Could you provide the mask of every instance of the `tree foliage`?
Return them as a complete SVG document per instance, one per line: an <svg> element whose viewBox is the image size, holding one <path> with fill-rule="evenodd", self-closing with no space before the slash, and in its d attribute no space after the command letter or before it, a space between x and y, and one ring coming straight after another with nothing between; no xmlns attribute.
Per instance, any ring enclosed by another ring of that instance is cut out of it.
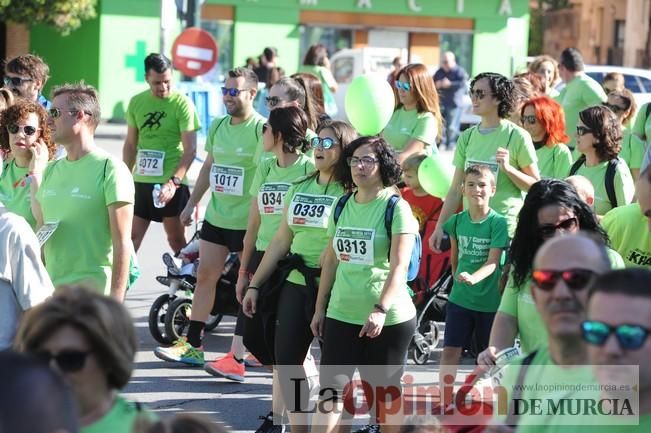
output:
<svg viewBox="0 0 651 433"><path fill-rule="evenodd" d="M59 32L65 35L80 27L83 20L96 17L96 10L97 0L0 0L0 20L29 25L36 24L43 24L54 27Z"/></svg>

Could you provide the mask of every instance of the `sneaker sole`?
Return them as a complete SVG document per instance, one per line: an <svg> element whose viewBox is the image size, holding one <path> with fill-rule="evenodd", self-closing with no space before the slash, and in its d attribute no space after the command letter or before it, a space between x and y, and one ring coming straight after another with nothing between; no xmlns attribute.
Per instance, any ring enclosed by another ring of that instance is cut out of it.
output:
<svg viewBox="0 0 651 433"><path fill-rule="evenodd" d="M199 363L195 362L176 359L172 358L163 353L156 350L155 349L154 354L155 356L160 359L169 362L180 363L185 365L199 367L204 365L204 363Z"/></svg>
<svg viewBox="0 0 651 433"><path fill-rule="evenodd" d="M204 366L205 371L213 376L218 377L222 377L233 381L240 382L244 382L244 378L243 376L230 373L225 373L218 370L213 367L209 364L205 363Z"/></svg>

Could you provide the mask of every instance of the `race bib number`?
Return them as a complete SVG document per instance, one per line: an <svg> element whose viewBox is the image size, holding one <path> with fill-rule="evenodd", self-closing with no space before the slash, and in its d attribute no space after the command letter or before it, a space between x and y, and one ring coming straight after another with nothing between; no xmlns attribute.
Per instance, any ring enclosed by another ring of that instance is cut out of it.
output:
<svg viewBox="0 0 651 433"><path fill-rule="evenodd" d="M163 151L147 150L139 150L137 158L137 174L143 176L163 176L163 169L165 154Z"/></svg>
<svg viewBox="0 0 651 433"><path fill-rule="evenodd" d="M327 228L327 224L332 208L334 202L336 198L332 196L328 196L298 193L291 200L288 210L288 225L321 228Z"/></svg>
<svg viewBox="0 0 651 433"><path fill-rule="evenodd" d="M495 177L495 181L497 182L499 170L499 165L495 160L491 161L487 161L473 160L470 159L466 161L464 169L466 169L471 166L475 165L479 165L486 166L492 171Z"/></svg>
<svg viewBox="0 0 651 433"><path fill-rule="evenodd" d="M39 242L39 245L42 246L52 235L58 227L59 223L58 221L54 222L46 223L40 227L36 233L36 236Z"/></svg>
<svg viewBox="0 0 651 433"><path fill-rule="evenodd" d="M289 189L290 185L289 183L264 183L261 187L257 197L259 210L260 214L267 215L282 214L284 207L284 197Z"/></svg>
<svg viewBox="0 0 651 433"><path fill-rule="evenodd" d="M339 261L353 264L364 265L373 265L374 261L373 246L375 234L375 230L344 227L342 228L337 228L333 243L336 255Z"/></svg>
<svg viewBox="0 0 651 433"><path fill-rule="evenodd" d="M243 196L244 174L244 169L241 167L213 164L212 163L210 175L210 183L211 191L230 195L239 196Z"/></svg>

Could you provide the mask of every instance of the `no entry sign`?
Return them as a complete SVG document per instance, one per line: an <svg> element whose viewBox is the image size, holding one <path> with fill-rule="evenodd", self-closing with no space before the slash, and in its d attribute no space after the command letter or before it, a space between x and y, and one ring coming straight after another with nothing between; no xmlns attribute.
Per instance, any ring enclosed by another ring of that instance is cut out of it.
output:
<svg viewBox="0 0 651 433"><path fill-rule="evenodd" d="M204 74L210 70L217 62L218 50L217 44L213 37L207 32L195 27L184 30L176 39L172 48L172 60L175 67L187 76L194 77Z"/></svg>

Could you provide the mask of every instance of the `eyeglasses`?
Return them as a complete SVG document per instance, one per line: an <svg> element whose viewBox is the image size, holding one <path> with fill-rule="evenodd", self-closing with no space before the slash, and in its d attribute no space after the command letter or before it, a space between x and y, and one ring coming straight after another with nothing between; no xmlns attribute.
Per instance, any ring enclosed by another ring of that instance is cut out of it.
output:
<svg viewBox="0 0 651 433"><path fill-rule="evenodd" d="M62 110L58 108L50 108L48 111L49 117L53 119L59 118L63 112L66 112L71 115L74 115L80 112L82 112L87 115L91 116L92 114L88 112L79 110Z"/></svg>
<svg viewBox="0 0 651 433"><path fill-rule="evenodd" d="M489 95L487 92L481 89L477 89L475 90L471 90L470 93L471 98L476 98L480 100Z"/></svg>
<svg viewBox="0 0 651 433"><path fill-rule="evenodd" d="M576 132L578 136L583 136L589 133L592 133L593 131L584 126L577 126L576 128Z"/></svg>
<svg viewBox="0 0 651 433"><path fill-rule="evenodd" d="M312 148L321 148L326 150L332 148L335 143L336 145L337 141L336 140L330 137L321 138L319 137L315 137L311 139L311 144Z"/></svg>
<svg viewBox="0 0 651 433"><path fill-rule="evenodd" d="M27 136L31 136L35 134L36 132L40 130L40 128L37 128L30 125L21 126L14 124L10 125L8 125L7 129L9 133L14 135L18 133L22 130L26 137Z"/></svg>
<svg viewBox="0 0 651 433"><path fill-rule="evenodd" d="M222 92L223 96L229 95L232 97L236 97L243 91L251 90L247 88L243 89L231 88L226 87L221 87Z"/></svg>
<svg viewBox="0 0 651 433"><path fill-rule="evenodd" d="M575 217L571 217L555 225L551 224L539 225L539 232L543 238L553 237L556 233L556 231L561 230L564 232L573 231L578 225L578 219Z"/></svg>
<svg viewBox="0 0 651 433"><path fill-rule="evenodd" d="M602 103L603 106L608 108L615 113L619 113L623 112L627 110L627 108L620 107L620 106L607 103Z"/></svg>
<svg viewBox="0 0 651 433"><path fill-rule="evenodd" d="M347 162L350 167L357 167L361 164L363 168L369 168L374 166L378 161L374 158L367 156L365 156L361 158L355 157L349 157L347 158Z"/></svg>
<svg viewBox="0 0 651 433"><path fill-rule="evenodd" d="M5 86L12 86L16 87L21 85L22 83L27 82L34 81L30 78L14 77L5 76L3 81Z"/></svg>
<svg viewBox="0 0 651 433"><path fill-rule="evenodd" d="M532 272L532 279L535 285L540 289L547 292L553 290L559 279L562 279L571 290L576 291L584 289L593 278L595 274L593 271L586 269L578 269L570 269L562 271L548 270L536 270Z"/></svg>
<svg viewBox="0 0 651 433"><path fill-rule="evenodd" d="M537 121L537 119L535 115L524 115L522 116L521 117L521 121L523 125L527 124L534 125Z"/></svg>
<svg viewBox="0 0 651 433"><path fill-rule="evenodd" d="M274 96L272 97L266 97L265 99L268 106L272 108L276 106L283 101L279 98L280 97Z"/></svg>
<svg viewBox="0 0 651 433"><path fill-rule="evenodd" d="M61 371L65 373L72 373L80 371L84 367L86 359L91 352L87 351L73 350L64 350L55 355L46 351L42 351L35 353L35 357L49 364L53 359Z"/></svg>
<svg viewBox="0 0 651 433"><path fill-rule="evenodd" d="M411 90L411 86L410 83L397 80L394 83L395 88L399 90L402 90L408 92Z"/></svg>
<svg viewBox="0 0 651 433"><path fill-rule="evenodd" d="M637 350L641 348L645 342L648 336L650 331L646 328L639 325L629 324L624 324L616 326L612 326L599 321L587 320L582 323L582 334L585 341L593 345L599 346L603 346L609 338L610 334L614 333L621 348L625 350Z"/></svg>

